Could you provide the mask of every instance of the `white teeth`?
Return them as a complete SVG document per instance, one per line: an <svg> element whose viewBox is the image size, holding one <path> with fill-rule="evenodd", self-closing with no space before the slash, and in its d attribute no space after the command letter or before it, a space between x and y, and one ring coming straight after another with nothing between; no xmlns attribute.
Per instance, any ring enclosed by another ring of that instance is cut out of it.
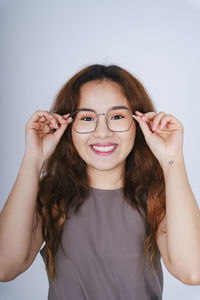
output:
<svg viewBox="0 0 200 300"><path fill-rule="evenodd" d="M111 146L101 147L94 146L92 145L93 148L98 151L104 152L108 152L113 150L116 146L116 145Z"/></svg>

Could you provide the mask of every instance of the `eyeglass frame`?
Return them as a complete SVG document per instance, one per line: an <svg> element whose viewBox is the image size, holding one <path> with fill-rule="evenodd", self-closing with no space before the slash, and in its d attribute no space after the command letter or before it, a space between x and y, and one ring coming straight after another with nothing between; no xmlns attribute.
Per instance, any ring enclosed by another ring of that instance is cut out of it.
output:
<svg viewBox="0 0 200 300"><path fill-rule="evenodd" d="M105 113L97 113L95 110L87 108L82 108L75 111L71 114L69 118L73 120L72 116L76 113L80 111L90 111L95 113L97 117L98 118L94 121L96 124L95 129L91 131L87 132L79 132L74 128L73 123L73 121L71 124L76 133L83 134L85 134L90 133L95 131L98 125L99 117L100 115L104 115L105 117L107 127L110 131L115 132L125 132L129 130L133 122L134 118L135 115L133 114L132 113L130 109L124 106L117 106L110 109ZM108 121L106 117L109 112L113 110L117 110L118 109L125 109L129 111L131 115L133 120L132 121L128 129L126 130L121 131L111 130L108 125Z"/></svg>

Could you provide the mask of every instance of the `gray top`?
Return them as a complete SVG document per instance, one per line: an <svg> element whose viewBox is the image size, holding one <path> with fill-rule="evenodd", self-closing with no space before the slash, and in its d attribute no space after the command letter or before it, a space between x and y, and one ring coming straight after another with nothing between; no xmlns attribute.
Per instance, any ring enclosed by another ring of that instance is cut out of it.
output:
<svg viewBox="0 0 200 300"><path fill-rule="evenodd" d="M157 252L156 261L153 274L144 255L143 245L145 237L145 222L135 208L134 210L124 199L123 189L109 190L103 190L91 188L89 197L80 209L80 214L76 215L71 215L69 220L65 222L62 236L63 252L60 245L55 256L56 266L56 275L54 281L49 286L48 300L154 300L158 300L162 299L163 284L163 275L159 252ZM42 257L44 253L44 247L41 252Z"/></svg>

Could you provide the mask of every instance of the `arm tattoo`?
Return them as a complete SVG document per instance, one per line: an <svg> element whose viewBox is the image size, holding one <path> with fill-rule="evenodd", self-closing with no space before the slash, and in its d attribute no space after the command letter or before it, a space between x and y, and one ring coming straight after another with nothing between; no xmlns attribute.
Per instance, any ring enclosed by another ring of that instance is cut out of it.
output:
<svg viewBox="0 0 200 300"><path fill-rule="evenodd" d="M171 165L175 162L173 160L168 162L170 163L169 164Z"/></svg>

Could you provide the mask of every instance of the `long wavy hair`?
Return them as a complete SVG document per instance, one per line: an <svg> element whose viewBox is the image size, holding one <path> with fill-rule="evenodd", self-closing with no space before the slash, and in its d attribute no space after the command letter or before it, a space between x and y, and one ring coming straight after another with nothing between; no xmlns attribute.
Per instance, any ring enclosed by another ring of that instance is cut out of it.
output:
<svg viewBox="0 0 200 300"><path fill-rule="evenodd" d="M61 238L64 224L68 217L69 211L73 211L74 214L78 214L80 208L86 200L89 194L89 181L86 169L86 165L77 152L73 144L71 132L71 126L68 126L56 148L52 155L45 162L42 167L40 176L39 189L37 197L37 211L42 220L42 232L45 243L46 251L46 259L45 263L48 277L52 282L55 276L55 256L58 246L61 242ZM132 150L126 159L123 191L126 200L133 208L137 209L140 214L145 220L146 232L144 243L144 252L145 253L152 271L154 258L157 256L157 250L156 235L158 227L165 215L166 211L166 202L164 176L162 169L158 161L149 148L144 138L144 136L136 120L136 132L135 143ZM141 82L126 70L116 65L106 65L94 64L86 67L73 76L61 89L57 95L49 112L63 115L67 113L71 113L76 110L80 96L80 88L84 83L95 80L101 81L106 80L114 81L120 85L129 103L133 113L137 110L144 113L155 110L150 98Z"/></svg>

